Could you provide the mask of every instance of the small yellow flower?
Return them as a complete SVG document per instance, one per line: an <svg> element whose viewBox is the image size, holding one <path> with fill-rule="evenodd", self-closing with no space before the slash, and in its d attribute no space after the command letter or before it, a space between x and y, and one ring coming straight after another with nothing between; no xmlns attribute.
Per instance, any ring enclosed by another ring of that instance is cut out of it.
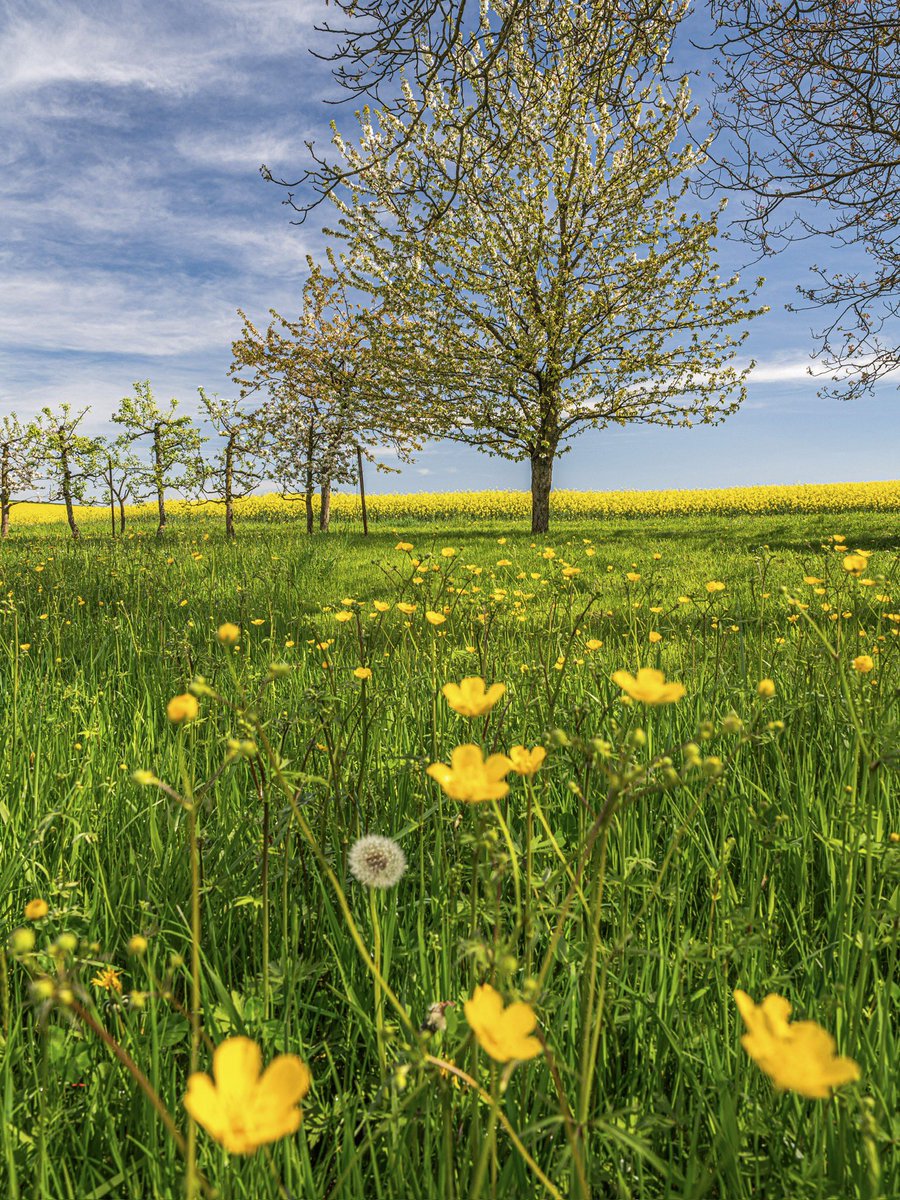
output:
<svg viewBox="0 0 900 1200"><path fill-rule="evenodd" d="M277 1056L261 1075L261 1053L257 1044L243 1036L226 1040L217 1047L213 1057L213 1078L199 1071L190 1075L183 1105L191 1117L232 1154L251 1154L260 1147L297 1131L303 1118L298 1103L308 1092L311 1080L309 1069L298 1057L289 1054Z"/></svg>
<svg viewBox="0 0 900 1200"><path fill-rule="evenodd" d="M685 688L681 683L673 682L666 683L664 673L653 668L639 668L636 678L623 670L616 671L611 679L633 699L651 705L660 705L674 702L685 696Z"/></svg>
<svg viewBox="0 0 900 1200"><path fill-rule="evenodd" d="M509 786L503 779L511 768L511 761L503 754L492 754L485 761L480 747L473 744L465 744L455 748L451 754L451 765L433 763L426 768L426 773L437 781L447 795L452 799L468 802L478 802L502 799L509 793Z"/></svg>
<svg viewBox="0 0 900 1200"><path fill-rule="evenodd" d="M726 586L724 582L714 580L706 583L705 587L707 592L711 594L725 590Z"/></svg>
<svg viewBox="0 0 900 1200"><path fill-rule="evenodd" d="M257 627L262 625L265 623L265 619L260 618L250 620L250 624Z"/></svg>
<svg viewBox="0 0 900 1200"><path fill-rule="evenodd" d="M489 712L506 691L505 683L495 683L487 687L482 677L466 677L458 684L451 682L446 683L441 690L451 708L459 714L466 717L477 717Z"/></svg>
<svg viewBox="0 0 900 1200"><path fill-rule="evenodd" d="M758 1007L748 994L738 989L734 993L735 1000L748 1032L740 1038L745 1051L769 1077L779 1090L792 1090L808 1098L829 1099L833 1088L860 1079L860 1070L855 1060L835 1055L836 1045L834 1038L814 1021L788 1022L792 1006L784 997L770 993Z"/></svg>
<svg viewBox="0 0 900 1200"><path fill-rule="evenodd" d="M538 746L530 750L520 744L511 748L508 755L511 765L511 769L516 773L523 776L532 776L539 770L546 757L546 751L544 747Z"/></svg>
<svg viewBox="0 0 900 1200"><path fill-rule="evenodd" d="M411 543L401 541L396 544L395 549L400 551L407 552L411 551L413 548L413 544Z"/></svg>
<svg viewBox="0 0 900 1200"><path fill-rule="evenodd" d="M341 623L345 623L353 620L353 613L348 611L341 611L335 614L335 620Z"/></svg>
<svg viewBox="0 0 900 1200"><path fill-rule="evenodd" d="M504 1063L514 1060L526 1060L541 1054L542 1046L538 1038L530 1035L538 1023L532 1005L519 1001L504 1007L501 995L489 984L483 984L476 987L472 998L464 1003L465 1017L482 1049L497 1062Z"/></svg>
<svg viewBox="0 0 900 1200"><path fill-rule="evenodd" d="M857 577L866 569L867 563L867 557L859 553L851 553L845 555L842 560L843 569Z"/></svg>
<svg viewBox="0 0 900 1200"><path fill-rule="evenodd" d="M626 579L630 582L637 582L641 577L639 573L632 571L626 572Z"/></svg>
<svg viewBox="0 0 900 1200"><path fill-rule="evenodd" d="M198 716L199 706L197 699L188 692L174 697L167 704L167 715L170 721L176 724L194 720Z"/></svg>
<svg viewBox="0 0 900 1200"><path fill-rule="evenodd" d="M225 645L232 646L236 644L240 638L240 629L237 624L230 622L224 622L218 627L217 635L220 642Z"/></svg>
<svg viewBox="0 0 900 1200"><path fill-rule="evenodd" d="M369 668L360 666L354 669L353 673L356 678L362 680L367 680L372 678L372 672Z"/></svg>
<svg viewBox="0 0 900 1200"><path fill-rule="evenodd" d="M410 615L416 611L416 605L404 602L398 602L396 606L400 612L406 615Z"/></svg>
<svg viewBox="0 0 900 1200"><path fill-rule="evenodd" d="M37 920L41 919L47 915L49 911L49 904L42 898L34 898L25 905L24 916L26 920Z"/></svg>
<svg viewBox="0 0 900 1200"><path fill-rule="evenodd" d="M100 989L122 993L121 972L113 967L105 967L99 971L91 980L92 985Z"/></svg>
<svg viewBox="0 0 900 1200"><path fill-rule="evenodd" d="M757 689L758 695L764 699L769 699L775 696L776 689L774 681L767 677L759 682Z"/></svg>
<svg viewBox="0 0 900 1200"><path fill-rule="evenodd" d="M144 955L148 948L148 941L143 935L135 934L129 940L127 946L129 953L136 956Z"/></svg>
<svg viewBox="0 0 900 1200"><path fill-rule="evenodd" d="M444 614L429 610L425 612L425 618L431 625L436 626L445 622L447 618Z"/></svg>
<svg viewBox="0 0 900 1200"><path fill-rule="evenodd" d="M380 613L384 613L390 609L390 604L383 601L375 600L373 603L373 608Z"/></svg>
<svg viewBox="0 0 900 1200"><path fill-rule="evenodd" d="M445 558L451 558L457 555L458 551L452 547L443 547L440 552L441 556Z"/></svg>
<svg viewBox="0 0 900 1200"><path fill-rule="evenodd" d="M852 661L853 668L860 674L865 674L871 672L874 668L874 661L872 657L868 655L861 655L854 658Z"/></svg>
<svg viewBox="0 0 900 1200"><path fill-rule="evenodd" d="M593 638L585 642L586 649L593 651L602 648L603 642L600 640Z"/></svg>
<svg viewBox="0 0 900 1200"><path fill-rule="evenodd" d="M657 644L662 640L662 636L659 632L655 631L651 631L648 636L650 644Z"/></svg>
<svg viewBox="0 0 900 1200"><path fill-rule="evenodd" d="M561 573L564 578L573 578L581 573L581 569L573 566L570 566L563 569Z"/></svg>

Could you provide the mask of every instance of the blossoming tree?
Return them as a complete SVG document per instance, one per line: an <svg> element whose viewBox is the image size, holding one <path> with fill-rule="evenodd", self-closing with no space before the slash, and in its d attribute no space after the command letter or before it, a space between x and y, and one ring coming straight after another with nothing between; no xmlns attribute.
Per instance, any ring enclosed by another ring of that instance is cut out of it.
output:
<svg viewBox="0 0 900 1200"><path fill-rule="evenodd" d="M360 144L353 147L334 130L334 145L352 170L350 180L333 194L340 216L333 234L345 243L344 280L402 319L386 338L374 322L370 337L389 375L419 396L434 433L531 466L532 530L547 531L554 462L581 428L636 422L676 425L718 422L740 406L747 372L731 363L746 334L727 331L756 314L736 276L720 281L713 253L720 207L705 215L680 205L701 154L685 135L692 112L686 79L671 98L654 84L656 65L665 59L682 0L665 0L655 31L654 55L638 48L612 4L548 3L540 25L517 23L509 0L495 0L484 8L480 36L463 54L455 88L434 85L420 97L407 87L408 115L362 110ZM484 87L505 95L505 105L482 105ZM498 48L491 20L505 28L507 38ZM433 200L442 193L450 197L439 216ZM424 205L431 215L423 230L420 215Z"/></svg>

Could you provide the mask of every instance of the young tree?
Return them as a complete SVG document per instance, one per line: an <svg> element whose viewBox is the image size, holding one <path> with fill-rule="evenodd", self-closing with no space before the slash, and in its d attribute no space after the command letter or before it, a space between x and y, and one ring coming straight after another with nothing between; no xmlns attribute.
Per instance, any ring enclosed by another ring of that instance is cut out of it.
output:
<svg viewBox="0 0 900 1200"><path fill-rule="evenodd" d="M334 196L341 216L335 235L345 241L344 279L401 317L387 339L374 321L369 334L378 362L430 412L433 432L511 459L530 461L533 532L547 531L553 463L580 428L635 422L681 425L719 422L744 399L746 373L729 364L746 333L733 338L726 330L756 314L736 277L721 282L713 254L720 208L705 216L679 207L700 156L683 135L692 116L686 79L671 101L648 80L640 80L629 29L601 21L582 5L564 2L546 6L539 55L522 26L510 34L486 79L480 66L496 42L486 15L479 44L459 68L474 99L436 88L419 104L409 91L407 124L418 121L408 144L386 164L381 149L398 143L399 116L363 112L361 146L352 149L335 131L334 143L357 175L351 192ZM458 199L424 236L404 182L413 177L422 193L444 188L444 159L462 145L468 169L458 179ZM526 134L515 144L505 108L494 114L506 152L501 162L492 160L493 123L485 126L478 107L481 87L514 88ZM665 0L655 30L658 57L666 58L674 18L687 7L681 0ZM491 7L508 24L509 1L498 0ZM494 187L486 193L478 178L490 170ZM586 93L582 81L589 72L594 89Z"/></svg>
<svg viewBox="0 0 900 1200"><path fill-rule="evenodd" d="M41 475L48 483L48 501L53 502L62 501L65 506L67 521L74 540L80 540L80 531L74 515L74 505L84 501L89 484L98 477L100 466L98 447L96 440L77 433L78 429L89 408L74 415L69 404L63 402L55 411L49 407L43 408L37 426L41 449Z"/></svg>
<svg viewBox="0 0 900 1200"><path fill-rule="evenodd" d="M200 399L208 421L221 443L216 455L204 463L203 491L212 490L215 497L224 500L226 534L229 539L235 538L234 521L234 500L249 494L266 477L270 434L260 412L250 410L243 406L243 399L223 399L214 394L211 398L200 386Z"/></svg>
<svg viewBox="0 0 900 1200"><path fill-rule="evenodd" d="M828 267L812 266L815 284L796 288L811 307L828 309L833 315L817 336L824 374L832 374L833 385L822 394L854 399L871 391L878 381L900 368L900 342L892 326L900 311L900 133L900 13L894 0L710 0L717 31L714 37L716 87L710 123L716 134L708 177L715 186L731 188L744 197L744 217L734 222L743 237L763 254L774 254L787 243L823 236L853 252L849 271L829 252Z"/></svg>
<svg viewBox="0 0 900 1200"><path fill-rule="evenodd" d="M378 451L387 445L404 461L420 445L420 419L411 395L386 380L368 342L373 320L364 320L358 308L349 302L342 283L308 259L310 274L304 287L302 315L293 322L270 310L273 319L263 336L242 311L244 325L240 338L233 343L232 375L243 388L266 387L269 397L264 407L265 420L272 434L273 472L286 496L301 491L305 501L308 533L314 531L313 493L317 485L321 488L320 529L328 529L332 484L357 482L362 458L377 462ZM385 316L380 324L386 329L391 325Z"/></svg>
<svg viewBox="0 0 900 1200"><path fill-rule="evenodd" d="M138 456L129 452L127 439L121 437L113 441L99 436L96 440L99 465L99 475L106 487L111 513L112 535L116 534L116 510L118 506L118 523L120 535L124 534L126 523L125 504L129 501L137 504L148 496L146 486L141 486L143 464Z"/></svg>
<svg viewBox="0 0 900 1200"><path fill-rule="evenodd" d="M172 398L167 409L161 408L153 397L149 380L134 383L135 395L123 398L112 420L124 427L124 443L132 445L143 439L149 439L148 449L150 460L135 476L140 485L144 485L155 494L158 508L158 537L164 534L167 522L165 495L167 489L189 490L202 476L200 448L203 441L191 417L185 414L177 415L178 401Z"/></svg>
<svg viewBox="0 0 900 1200"><path fill-rule="evenodd" d="M33 423L24 427L16 414L12 413L4 416L0 425L0 538L5 539L8 535L11 509L14 504L21 502L17 495L34 487L40 471L42 455L37 428Z"/></svg>

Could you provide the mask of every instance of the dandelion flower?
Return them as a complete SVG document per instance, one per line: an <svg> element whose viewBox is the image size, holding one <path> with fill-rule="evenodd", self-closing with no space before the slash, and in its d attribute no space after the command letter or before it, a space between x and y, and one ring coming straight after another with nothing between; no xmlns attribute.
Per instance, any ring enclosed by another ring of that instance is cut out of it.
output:
<svg viewBox="0 0 900 1200"><path fill-rule="evenodd" d="M311 1080L309 1069L297 1056L278 1055L261 1075L261 1053L257 1044L245 1037L229 1038L218 1046L213 1057L213 1079L200 1071L190 1075L184 1101L186 1112L232 1154L251 1154L260 1146L277 1140L298 1130L302 1117L298 1103L308 1092Z"/></svg>
<svg viewBox="0 0 900 1200"><path fill-rule="evenodd" d="M122 991L121 972L117 969L113 967L105 967L99 971L91 980L92 985L99 989L121 993Z"/></svg>
<svg viewBox="0 0 900 1200"><path fill-rule="evenodd" d="M362 884L368 887L389 888L395 886L405 872L407 865L406 859L403 851L397 842L390 838L378 835L367 835L355 842L350 850L348 858L348 867L351 874Z"/></svg>
<svg viewBox="0 0 900 1200"><path fill-rule="evenodd" d="M42 898L34 898L25 905L24 916L26 920L37 920L41 919L47 915L49 911L49 906L46 900Z"/></svg>
<svg viewBox="0 0 900 1200"><path fill-rule="evenodd" d="M468 717L479 717L490 711L506 691L504 683L493 683L489 688L481 677L466 677L458 684L451 682L446 683L441 690L451 708L460 715Z"/></svg>
<svg viewBox="0 0 900 1200"><path fill-rule="evenodd" d="M465 744L455 748L451 754L451 766L436 762L426 768L426 773L437 781L448 796L452 799L468 802L478 802L503 799L508 793L510 787L503 779L511 768L511 761L503 754L492 754L485 761L480 747L473 744Z"/></svg>
<svg viewBox="0 0 900 1200"><path fill-rule="evenodd" d="M786 999L776 994L769 994L758 1007L744 991L735 990L734 998L748 1032L740 1039L746 1052L769 1077L778 1089L795 1091L808 1098L827 1099L833 1087L860 1079L860 1070L855 1060L835 1054L836 1043L833 1037L814 1021L788 1022L792 1006Z"/></svg>
<svg viewBox="0 0 900 1200"><path fill-rule="evenodd" d="M640 668L634 678L629 672L622 670L616 671L611 679L633 699L649 705L660 705L674 702L685 696L685 688L681 683L673 682L666 683L664 673L653 668Z"/></svg>
<svg viewBox="0 0 900 1200"><path fill-rule="evenodd" d="M197 699L188 692L174 697L167 704L167 715L170 721L175 724L192 721L198 716L199 706Z"/></svg>
<svg viewBox="0 0 900 1200"><path fill-rule="evenodd" d="M533 776L540 768L546 757L546 748L538 746L530 750L520 744L511 748L508 755L511 763L511 769L516 773L523 776Z"/></svg>
<svg viewBox="0 0 900 1200"><path fill-rule="evenodd" d="M490 984L483 984L476 987L472 998L464 1003L465 1017L482 1049L497 1062L504 1063L514 1060L527 1060L535 1057L542 1052L541 1042L531 1034L538 1022L532 1006L523 1002L514 1002L504 1008L502 997Z"/></svg>

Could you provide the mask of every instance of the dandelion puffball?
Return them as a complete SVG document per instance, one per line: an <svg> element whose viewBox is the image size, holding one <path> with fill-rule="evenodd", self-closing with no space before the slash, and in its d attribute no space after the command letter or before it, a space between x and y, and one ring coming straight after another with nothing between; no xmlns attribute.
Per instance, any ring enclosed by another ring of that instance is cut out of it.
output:
<svg viewBox="0 0 900 1200"><path fill-rule="evenodd" d="M397 842L390 838L378 835L367 835L357 840L350 849L348 860L349 871L360 883L367 887L390 888L397 884L407 868L406 856Z"/></svg>

